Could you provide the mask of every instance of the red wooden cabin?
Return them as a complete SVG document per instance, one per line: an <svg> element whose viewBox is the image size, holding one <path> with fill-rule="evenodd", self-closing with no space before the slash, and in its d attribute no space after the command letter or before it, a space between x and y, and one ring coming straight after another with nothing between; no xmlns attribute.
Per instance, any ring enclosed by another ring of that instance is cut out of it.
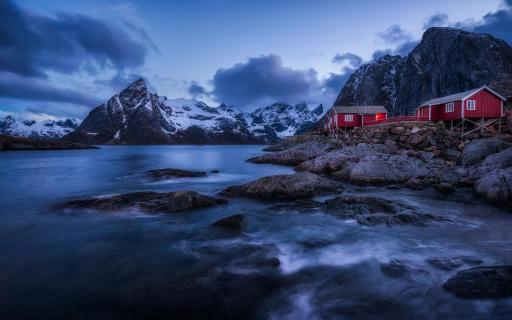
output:
<svg viewBox="0 0 512 320"><path fill-rule="evenodd" d="M374 124L375 121L387 119L387 110L382 106L334 106L325 116L323 124L323 131L334 131L339 129L343 129L357 127L361 127Z"/></svg>
<svg viewBox="0 0 512 320"><path fill-rule="evenodd" d="M486 86L479 88L443 97L436 98L425 102L417 108L417 116L424 117L431 121L444 121L470 119L493 119L503 117L503 105L505 98Z"/></svg>

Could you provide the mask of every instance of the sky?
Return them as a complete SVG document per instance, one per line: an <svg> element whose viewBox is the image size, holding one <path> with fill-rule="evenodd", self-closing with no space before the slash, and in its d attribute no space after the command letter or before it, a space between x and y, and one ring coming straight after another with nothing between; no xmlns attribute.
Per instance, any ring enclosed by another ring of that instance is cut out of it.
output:
<svg viewBox="0 0 512 320"><path fill-rule="evenodd" d="M512 43L512 0L390 0L386 1L364 0L267 0L253 1L231 0L146 1L64 0L0 0L0 117L10 114L25 119L67 118L83 118L94 107L102 103L140 77L145 78L150 89L169 98L196 98L214 106L224 102L247 111L275 102L292 103L308 102L330 105L352 72L361 65L387 54L407 55L419 41L425 29L432 26L456 27L471 31L488 33Z"/></svg>

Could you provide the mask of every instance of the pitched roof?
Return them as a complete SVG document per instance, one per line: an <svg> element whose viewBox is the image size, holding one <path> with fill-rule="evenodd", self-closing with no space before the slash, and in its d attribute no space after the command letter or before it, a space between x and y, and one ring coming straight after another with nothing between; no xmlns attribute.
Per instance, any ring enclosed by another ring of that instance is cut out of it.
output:
<svg viewBox="0 0 512 320"><path fill-rule="evenodd" d="M333 108L336 113L345 113L364 114L388 113L386 112L388 112L385 107L381 106L334 106Z"/></svg>
<svg viewBox="0 0 512 320"><path fill-rule="evenodd" d="M498 93L486 86L481 87L462 92L442 97L435 98L427 101L421 104L420 106L437 105L466 99L467 98L480 91L481 90L485 89L492 93L498 97L503 100L507 100L502 96L498 94Z"/></svg>

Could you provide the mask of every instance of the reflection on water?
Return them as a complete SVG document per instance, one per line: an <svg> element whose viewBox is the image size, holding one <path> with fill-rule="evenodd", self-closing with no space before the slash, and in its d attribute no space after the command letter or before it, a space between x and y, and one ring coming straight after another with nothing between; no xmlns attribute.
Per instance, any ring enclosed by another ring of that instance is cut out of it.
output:
<svg viewBox="0 0 512 320"><path fill-rule="evenodd" d="M0 242L0 318L66 319L73 318L220 318L323 319L346 318L430 319L483 318L508 319L512 309L511 299L488 301L460 300L442 290L442 283L463 267L449 271L438 270L424 260L431 257L475 256L487 264L512 264L511 215L502 209L475 202L469 192L460 192L448 197L433 191L392 190L386 188L346 186L345 194L377 196L411 205L419 210L449 217L453 222L433 224L427 227L397 226L364 227L353 221L341 220L317 210L269 209L271 204L235 198L227 205L179 214L148 214L133 210L114 213L100 213L93 210L55 210L53 205L76 197L109 195L142 190L167 191L187 189L213 195L226 186L242 183L266 175L293 172L287 167L246 163L245 159L260 153L260 146L106 146L99 150L21 152L0 153ZM218 169L220 173L202 177L153 182L145 178L143 171L167 167L205 171ZM249 226L243 233L235 233L208 227L216 219L233 213L243 213L248 216ZM382 265L397 259L407 266L407 274L395 278L383 273Z"/></svg>

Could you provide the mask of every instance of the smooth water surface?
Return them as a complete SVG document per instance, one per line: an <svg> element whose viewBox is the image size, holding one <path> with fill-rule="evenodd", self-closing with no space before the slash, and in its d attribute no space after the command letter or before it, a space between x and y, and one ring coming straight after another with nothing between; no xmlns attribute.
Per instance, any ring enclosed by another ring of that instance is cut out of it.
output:
<svg viewBox="0 0 512 320"><path fill-rule="evenodd" d="M512 264L512 215L504 210L475 201L470 192L461 191L447 197L432 190L416 191L378 187L359 187L346 185L345 194L372 195L408 204L424 212L440 214L453 220L424 227L404 226L362 226L353 221L341 220L317 210L271 209L273 203L233 198L228 205L176 214L149 214L131 210L113 213L98 212L93 210L59 210L55 206L71 199L146 190L161 191L192 190L211 195L228 186L245 182L267 175L293 172L287 167L246 163L245 159L261 153L261 146L103 146L98 150L0 152L0 319L138 319L142 318L265 319L381 319L509 319L512 312L512 299L490 300L461 300L442 290L442 283L464 267L448 271L436 269L425 261L429 256L451 257L463 255L481 258L485 265ZM177 168L207 171L218 169L221 173L202 178L177 179L155 182L146 179L143 171L159 168ZM208 226L217 219L235 213L248 215L249 227L241 234ZM382 272L381 265L392 260L405 261L410 269L405 276L391 277Z"/></svg>

